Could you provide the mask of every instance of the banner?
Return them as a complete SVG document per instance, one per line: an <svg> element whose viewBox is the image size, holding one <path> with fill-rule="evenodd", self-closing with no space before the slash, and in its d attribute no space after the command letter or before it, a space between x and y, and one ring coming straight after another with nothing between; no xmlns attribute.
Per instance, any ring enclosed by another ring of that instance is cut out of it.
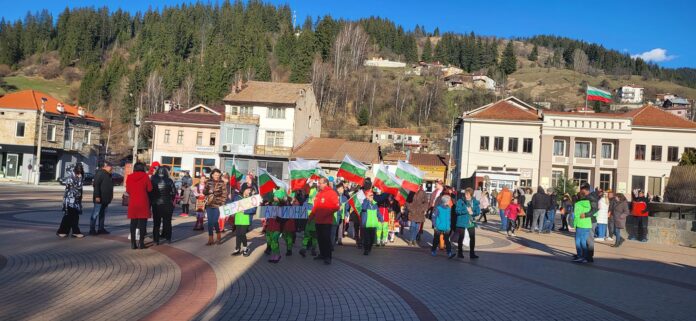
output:
<svg viewBox="0 0 696 321"><path fill-rule="evenodd" d="M269 218L278 217L288 219L307 219L308 215L308 211L312 210L312 205L308 203L303 204L305 205L287 206L263 206L260 211L262 218Z"/></svg>
<svg viewBox="0 0 696 321"><path fill-rule="evenodd" d="M262 196L257 194L247 198L242 199L238 201L233 202L220 207L220 214L221 218L233 215L236 213L249 209L257 207L262 204Z"/></svg>

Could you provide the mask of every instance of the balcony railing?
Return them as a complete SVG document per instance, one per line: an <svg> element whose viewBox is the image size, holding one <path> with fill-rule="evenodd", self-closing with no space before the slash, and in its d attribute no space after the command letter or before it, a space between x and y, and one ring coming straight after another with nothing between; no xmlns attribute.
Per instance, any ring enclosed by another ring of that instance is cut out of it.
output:
<svg viewBox="0 0 696 321"><path fill-rule="evenodd" d="M595 159L593 158L589 158L575 157L573 160L574 165L589 166L594 166L595 164Z"/></svg>
<svg viewBox="0 0 696 321"><path fill-rule="evenodd" d="M272 146L262 145L256 145L254 151L255 155L278 156L290 156L292 148L288 147Z"/></svg>
<svg viewBox="0 0 696 321"><path fill-rule="evenodd" d="M568 157L564 156L553 156L553 164L567 165L569 161Z"/></svg>
<svg viewBox="0 0 696 321"><path fill-rule="evenodd" d="M618 163L619 162L615 159L601 159L601 166L606 167L617 167Z"/></svg>
<svg viewBox="0 0 696 321"><path fill-rule="evenodd" d="M258 115L236 115L226 114L225 117L225 122L233 123L238 124L246 124L259 126L259 120L260 116Z"/></svg>

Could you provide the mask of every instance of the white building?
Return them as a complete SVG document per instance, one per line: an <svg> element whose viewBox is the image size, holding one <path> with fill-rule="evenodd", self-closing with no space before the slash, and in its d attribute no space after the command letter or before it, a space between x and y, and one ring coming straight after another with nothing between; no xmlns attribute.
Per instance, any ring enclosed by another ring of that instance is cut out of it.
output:
<svg viewBox="0 0 696 321"><path fill-rule="evenodd" d="M696 147L696 123L680 118L653 106L646 106L621 114L561 112L538 109L514 97L510 97L463 114L455 128L453 156L456 161L453 177L461 186L481 186L485 184L490 188L499 188L503 186L554 186L560 177L572 178L577 184L587 182L593 186L625 193L629 198L632 190L639 189L647 191L652 195L662 195L672 166L677 164L682 153L687 149Z"/></svg>
<svg viewBox="0 0 696 321"><path fill-rule="evenodd" d="M419 151L423 148L427 147L427 139L421 137L423 136L415 130L407 128L373 128L371 136L371 142L379 144L382 148L393 147L398 149Z"/></svg>
<svg viewBox="0 0 696 321"><path fill-rule="evenodd" d="M374 58L366 60L365 59L364 66L380 67L385 68L401 68L406 67L406 63L403 62L393 61L379 57L380 58Z"/></svg>
<svg viewBox="0 0 696 321"><path fill-rule="evenodd" d="M487 76L483 75L476 75L474 76L473 77L473 84L475 88L480 88L485 89L489 91L494 91L496 87L496 81Z"/></svg>
<svg viewBox="0 0 696 321"><path fill-rule="evenodd" d="M624 85L619 90L619 99L621 103L630 104L639 104L643 103L643 98L644 88L638 87L634 85Z"/></svg>

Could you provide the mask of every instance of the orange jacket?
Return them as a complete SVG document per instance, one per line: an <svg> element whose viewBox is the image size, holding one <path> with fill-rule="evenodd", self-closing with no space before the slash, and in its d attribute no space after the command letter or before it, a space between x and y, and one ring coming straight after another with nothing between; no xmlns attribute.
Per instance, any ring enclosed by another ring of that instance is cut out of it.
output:
<svg viewBox="0 0 696 321"><path fill-rule="evenodd" d="M504 210L508 207L512 200L512 194L508 188L507 187L503 187L502 191L500 192L496 198L498 203L498 208L502 210Z"/></svg>

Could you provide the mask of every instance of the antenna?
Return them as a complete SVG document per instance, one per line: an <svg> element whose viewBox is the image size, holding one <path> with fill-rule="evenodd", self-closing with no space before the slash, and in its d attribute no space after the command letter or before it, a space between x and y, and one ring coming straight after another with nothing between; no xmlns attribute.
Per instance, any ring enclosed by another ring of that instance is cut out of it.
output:
<svg viewBox="0 0 696 321"><path fill-rule="evenodd" d="M296 10L293 10L293 23L292 21L293 27L293 32L296 28L296 24L297 20L296 15Z"/></svg>

